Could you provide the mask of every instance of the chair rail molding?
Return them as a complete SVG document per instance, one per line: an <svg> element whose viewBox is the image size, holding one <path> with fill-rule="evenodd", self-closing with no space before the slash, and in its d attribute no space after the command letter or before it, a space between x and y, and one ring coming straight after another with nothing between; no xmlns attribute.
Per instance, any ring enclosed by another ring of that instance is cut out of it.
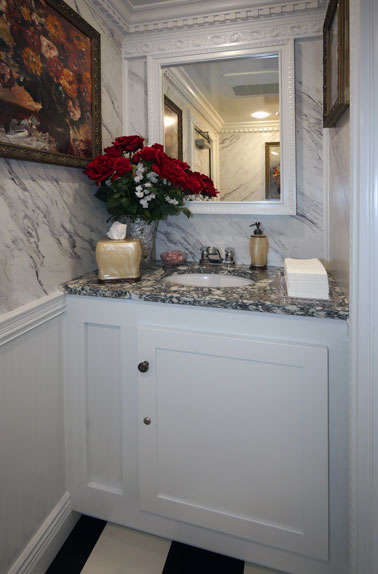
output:
<svg viewBox="0 0 378 574"><path fill-rule="evenodd" d="M34 301L6 314L1 315L0 320L0 346L5 344L40 325L64 313L66 306L65 294L58 292L52 294Z"/></svg>

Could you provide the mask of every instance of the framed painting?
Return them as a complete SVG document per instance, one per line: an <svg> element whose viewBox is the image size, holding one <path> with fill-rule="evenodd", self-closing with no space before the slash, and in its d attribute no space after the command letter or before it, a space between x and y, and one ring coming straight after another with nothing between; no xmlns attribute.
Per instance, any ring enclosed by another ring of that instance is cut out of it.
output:
<svg viewBox="0 0 378 574"><path fill-rule="evenodd" d="M280 142L265 142L265 199L268 200L274 199L275 200L280 199Z"/></svg>
<svg viewBox="0 0 378 574"><path fill-rule="evenodd" d="M327 11L323 29L323 127L334 127L342 115L349 105L349 0L330 0Z"/></svg>
<svg viewBox="0 0 378 574"><path fill-rule="evenodd" d="M172 101L166 96L164 96L164 150L169 156L182 161L183 159L183 142L182 119L182 110Z"/></svg>
<svg viewBox="0 0 378 574"><path fill-rule="evenodd" d="M0 156L25 160L78 167L83 167L102 150L101 137L101 82L100 59L100 34L62 0L2 0L0 15Z"/></svg>

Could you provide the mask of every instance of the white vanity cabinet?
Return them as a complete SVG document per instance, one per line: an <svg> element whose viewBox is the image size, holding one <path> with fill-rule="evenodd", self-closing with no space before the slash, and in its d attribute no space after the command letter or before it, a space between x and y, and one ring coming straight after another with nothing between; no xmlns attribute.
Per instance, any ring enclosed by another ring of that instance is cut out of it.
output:
<svg viewBox="0 0 378 574"><path fill-rule="evenodd" d="M68 296L65 347L67 470L68 487L75 510L135 528L296 574L345 574L347 543L348 462L347 457L348 394L345 322L258 313L74 296Z"/></svg>

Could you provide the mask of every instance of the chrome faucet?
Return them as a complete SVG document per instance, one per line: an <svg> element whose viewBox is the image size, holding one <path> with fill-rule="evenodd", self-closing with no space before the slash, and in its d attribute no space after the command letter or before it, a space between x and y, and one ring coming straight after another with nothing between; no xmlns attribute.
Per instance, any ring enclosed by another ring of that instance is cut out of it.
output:
<svg viewBox="0 0 378 574"><path fill-rule="evenodd" d="M202 247L201 249L201 253L200 264L206 264L204 263L213 264L221 264L223 261L221 254L219 249L215 247Z"/></svg>

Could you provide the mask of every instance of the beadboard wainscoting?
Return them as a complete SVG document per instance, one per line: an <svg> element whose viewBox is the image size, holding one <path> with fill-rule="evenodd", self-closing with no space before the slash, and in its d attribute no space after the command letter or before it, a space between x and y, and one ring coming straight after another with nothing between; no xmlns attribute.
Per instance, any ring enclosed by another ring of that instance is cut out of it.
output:
<svg viewBox="0 0 378 574"><path fill-rule="evenodd" d="M0 485L0 570L1 574L43 574L77 520L77 514L72 512L70 497L65 488L65 473L63 407L62 325L65 308L65 295L57 292L0 317L0 442L1 462Z"/></svg>

